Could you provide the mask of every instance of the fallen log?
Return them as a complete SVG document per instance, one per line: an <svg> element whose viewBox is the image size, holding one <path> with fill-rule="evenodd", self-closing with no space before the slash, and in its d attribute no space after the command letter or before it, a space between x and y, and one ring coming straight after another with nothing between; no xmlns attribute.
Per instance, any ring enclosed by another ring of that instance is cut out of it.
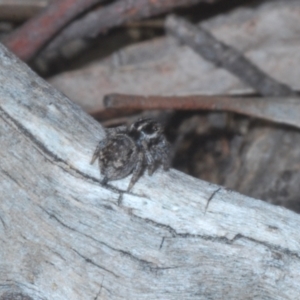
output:
<svg viewBox="0 0 300 300"><path fill-rule="evenodd" d="M88 164L98 141L104 137L104 130L101 126L72 102L39 77L2 46L0 46L0 191L0 299L159 299L297 299L300 292L299 278L300 274L300 216L286 209L253 199L215 185L193 178L175 170L164 172L160 170L150 177L146 174L139 180L130 192L126 191L130 177L102 185L98 167Z"/></svg>

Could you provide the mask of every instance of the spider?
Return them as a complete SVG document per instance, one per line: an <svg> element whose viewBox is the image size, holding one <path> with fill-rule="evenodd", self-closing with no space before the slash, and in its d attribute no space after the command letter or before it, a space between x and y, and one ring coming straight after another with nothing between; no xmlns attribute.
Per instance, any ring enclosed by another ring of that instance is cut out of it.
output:
<svg viewBox="0 0 300 300"><path fill-rule="evenodd" d="M148 168L148 174L151 175L161 164L166 171L170 168L170 145L163 133L163 128L161 124L151 119L140 119L133 123L130 127L122 126L106 129L106 138L99 142L91 160L92 165L98 158L99 167L104 177L102 183L105 184L111 180L121 179L127 176L131 173L133 174L127 190L129 191L140 177L144 169Z"/></svg>

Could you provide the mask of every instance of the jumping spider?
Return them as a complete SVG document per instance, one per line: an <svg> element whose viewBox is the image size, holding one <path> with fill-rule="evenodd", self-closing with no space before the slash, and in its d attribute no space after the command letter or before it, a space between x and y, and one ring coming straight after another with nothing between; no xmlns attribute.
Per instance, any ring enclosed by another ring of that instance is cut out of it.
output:
<svg viewBox="0 0 300 300"><path fill-rule="evenodd" d="M92 157L91 164L97 159L102 173L104 176L103 183L113 180L121 179L133 173L128 189L130 190L142 174L143 170L147 168L149 175L152 175L156 168L162 165L164 170L168 170L170 166L170 145L163 133L163 127L157 122L151 119L139 119L128 128L127 126L121 126L114 128L106 129L107 136L104 140L100 141Z"/></svg>

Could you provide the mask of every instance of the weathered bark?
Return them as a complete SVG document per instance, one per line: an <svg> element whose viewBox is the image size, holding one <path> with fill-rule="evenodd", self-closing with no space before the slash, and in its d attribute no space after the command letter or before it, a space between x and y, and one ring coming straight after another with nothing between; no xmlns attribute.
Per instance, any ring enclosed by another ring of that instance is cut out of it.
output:
<svg viewBox="0 0 300 300"><path fill-rule="evenodd" d="M130 193L125 192L130 178L113 182L107 187L101 185L99 172L96 166L88 165L97 142L104 136L101 127L73 103L37 76L0 45L0 138L1 142L0 179L1 196L0 207L0 299L16 298L24 295L23 299L231 299L297 299L300 292L299 278L300 274L300 217L291 211L256 200L193 178L173 170L169 172L158 171L151 177L146 175L138 181Z"/></svg>

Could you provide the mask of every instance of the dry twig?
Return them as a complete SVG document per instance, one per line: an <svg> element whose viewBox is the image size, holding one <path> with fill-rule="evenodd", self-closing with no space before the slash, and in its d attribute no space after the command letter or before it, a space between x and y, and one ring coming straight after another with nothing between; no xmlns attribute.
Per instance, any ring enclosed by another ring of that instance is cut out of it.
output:
<svg viewBox="0 0 300 300"><path fill-rule="evenodd" d="M234 97L212 96L197 95L189 96L145 96L116 94L109 94L104 99L104 105L110 109L125 109L139 110L162 109L193 110L226 111L234 112L271 121L273 122L291 125L300 128L300 98L296 97L263 97Z"/></svg>
<svg viewBox="0 0 300 300"><path fill-rule="evenodd" d="M50 1L51 0L0 0L0 20L7 20L15 22L17 21L18 22L23 21L31 17L36 14L39 10L47 6Z"/></svg>
<svg viewBox="0 0 300 300"><path fill-rule="evenodd" d="M237 50L219 41L208 32L199 26L194 26L184 19L174 16L168 16L166 23L166 28L169 33L183 43L189 46L204 58L209 61L215 64L216 66L224 68L252 87L262 95L267 96L290 96L295 94L287 85L279 83L261 70L247 59Z"/></svg>
<svg viewBox="0 0 300 300"><path fill-rule="evenodd" d="M109 29L120 25L130 21L138 20L152 16L158 15L169 11L177 7L188 6L202 2L207 2L212 3L220 0L175 0L163 1L141 0L119 0L105 7L101 7L91 12L77 21L73 23L64 30L46 47L45 51L54 51L60 48L64 44L74 39L87 37L92 38Z"/></svg>
<svg viewBox="0 0 300 300"><path fill-rule="evenodd" d="M31 59L53 36L75 17L84 11L90 8L94 5L103 1L104 0L61 0L59 1L55 1L34 18L30 20L7 37L3 42L9 49L22 59L26 61Z"/></svg>

